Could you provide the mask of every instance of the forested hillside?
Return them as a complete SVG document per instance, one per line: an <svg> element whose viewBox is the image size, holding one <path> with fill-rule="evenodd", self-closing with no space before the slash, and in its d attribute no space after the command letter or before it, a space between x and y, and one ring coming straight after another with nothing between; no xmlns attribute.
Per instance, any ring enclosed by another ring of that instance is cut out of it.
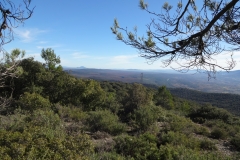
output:
<svg viewBox="0 0 240 160"><path fill-rule="evenodd" d="M172 96L165 86L162 86L157 89L147 88L140 84L134 83L108 82L109 81L100 82L89 79L79 79L74 77L63 71L61 66L57 66L54 60L47 61L43 64L31 58L21 60L19 64L19 78L7 79L5 83L13 87L9 88L1 88L1 96L10 95L11 99L10 103L1 108L0 113L0 159L91 159L113 159L159 160L184 159L216 159L220 160L235 159L239 159L240 143L240 118L231 114L225 110L214 107L210 105L202 105ZM49 57L44 59L49 60Z"/></svg>
<svg viewBox="0 0 240 160"><path fill-rule="evenodd" d="M214 106L226 109L227 110L234 114L239 115L240 115L240 95L236 94L232 94L216 93L206 93L198 91L188 89L184 88L169 88L170 92L174 95L178 97L190 100L195 101L199 103L209 103L213 105Z"/></svg>

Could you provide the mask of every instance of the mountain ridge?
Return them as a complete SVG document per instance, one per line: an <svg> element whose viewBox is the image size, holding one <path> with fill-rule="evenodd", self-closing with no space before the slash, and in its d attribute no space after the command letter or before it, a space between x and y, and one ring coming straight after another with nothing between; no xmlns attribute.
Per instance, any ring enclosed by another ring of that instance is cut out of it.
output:
<svg viewBox="0 0 240 160"><path fill-rule="evenodd" d="M71 74L79 78L83 78L99 80L104 81L104 80L111 81L118 81L128 83L132 83L134 82L139 83L150 84L160 86L164 85L170 88L185 88L197 90L205 92L220 93L240 94L240 77L239 70L235 71L232 71L228 73L222 72L217 73L216 78L208 80L208 75L203 73L195 74L168 73L154 71L136 70L125 70L103 69L85 69L71 68Z"/></svg>

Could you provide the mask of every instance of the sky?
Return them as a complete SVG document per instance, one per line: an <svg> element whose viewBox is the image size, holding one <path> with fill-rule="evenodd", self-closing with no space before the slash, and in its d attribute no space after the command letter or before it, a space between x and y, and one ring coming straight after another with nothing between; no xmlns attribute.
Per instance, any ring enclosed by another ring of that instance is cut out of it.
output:
<svg viewBox="0 0 240 160"><path fill-rule="evenodd" d="M60 56L62 66L73 67L77 67L84 66L88 68L111 69L169 69L164 67L160 60L156 61L153 63L146 61L147 60L139 56L139 51L117 40L110 28L113 24L115 18L117 18L120 26L129 28L130 30L137 26L138 28L139 35L143 35L146 31L146 26L150 21L151 16L139 8L139 0L71 0L32 0L31 6L35 7L34 12L31 18L25 21L24 25L14 29L15 36L15 40L3 47L9 52L13 49L18 48L26 51L26 57L33 57L37 60L43 62L40 55L42 49L51 48L55 51L56 55ZM149 8L159 12L164 1L154 0L148 0ZM223 63L224 64L226 60L226 55L224 54L217 59L219 64ZM240 63L240 56L236 53L234 58ZM171 5L177 2L175 0L170 0ZM234 69L240 69L239 63Z"/></svg>

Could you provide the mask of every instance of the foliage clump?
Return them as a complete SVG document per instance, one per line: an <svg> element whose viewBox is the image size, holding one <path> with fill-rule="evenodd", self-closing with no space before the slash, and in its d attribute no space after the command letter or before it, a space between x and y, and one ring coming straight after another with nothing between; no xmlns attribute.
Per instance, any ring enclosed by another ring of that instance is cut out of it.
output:
<svg viewBox="0 0 240 160"><path fill-rule="evenodd" d="M218 109L210 105L201 105L172 96L164 85L157 90L148 88L141 84L134 83L130 84L118 82L100 82L89 79L79 79L70 75L59 66L53 65L49 68L45 65L36 61L32 58L27 59L23 59L19 66L22 68L22 74L14 81L15 89L13 93L9 90L4 90L5 93L12 94L12 101L11 105L0 113L0 159L145 159L157 160L162 159L240 159L232 153L229 149L230 155L224 155L219 147L219 142L224 140L235 149L239 152L239 146L240 118L233 115L222 109Z"/></svg>
<svg viewBox="0 0 240 160"><path fill-rule="evenodd" d="M89 115L86 120L86 122L92 132L101 131L103 131L109 133L113 135L119 134L125 131L126 130L126 126L123 123L119 122L119 119L117 115L115 115L108 110L101 110L99 111L92 111L88 113Z"/></svg>

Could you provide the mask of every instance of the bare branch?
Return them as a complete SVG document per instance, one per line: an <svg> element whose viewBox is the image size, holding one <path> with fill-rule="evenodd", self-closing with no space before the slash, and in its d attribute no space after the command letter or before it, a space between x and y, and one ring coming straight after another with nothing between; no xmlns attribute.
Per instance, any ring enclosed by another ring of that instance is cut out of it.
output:
<svg viewBox="0 0 240 160"><path fill-rule="evenodd" d="M114 25L112 28L114 34L121 35L121 39L117 39L128 45L129 45L139 50L141 56L149 60L154 61L166 57L168 58L163 61L164 66L168 66L175 62L180 65L180 70L196 69L199 70L205 69L209 76L214 76L218 69L229 71L235 67L236 63L232 57L232 56L225 67L221 65L217 64L215 57L217 55L227 51L231 53L233 51L239 50L240 38L239 30L240 32L240 7L237 5L240 0L233 0L225 1L221 0L217 1L209 0L204 0L201 8L198 10L194 0L187 0L184 8L181 0L174 11L172 6L167 3L164 3L162 13L157 13L150 11L147 5L141 0L140 7L148 13L156 16L156 19L152 19L150 23L147 26L147 37L139 37L136 32L133 37L129 38L130 33L127 29ZM125 33L128 38L124 38L124 34L121 33Z"/></svg>
<svg viewBox="0 0 240 160"><path fill-rule="evenodd" d="M13 79L18 77L20 71L18 66L21 61L16 59L22 52L18 50L14 53L16 55L12 55L11 59L9 59L10 54L6 53L3 48L3 44L4 45L10 42L14 39L14 36L13 29L19 27L17 26L21 25L28 19L32 16L34 9L35 8L30 8L30 6L31 0L22 0L22 3L18 4L16 3L18 2L14 2L11 0L1 0L0 5L0 53L2 57L0 60L0 110L8 105L11 101L11 95L14 89Z"/></svg>

